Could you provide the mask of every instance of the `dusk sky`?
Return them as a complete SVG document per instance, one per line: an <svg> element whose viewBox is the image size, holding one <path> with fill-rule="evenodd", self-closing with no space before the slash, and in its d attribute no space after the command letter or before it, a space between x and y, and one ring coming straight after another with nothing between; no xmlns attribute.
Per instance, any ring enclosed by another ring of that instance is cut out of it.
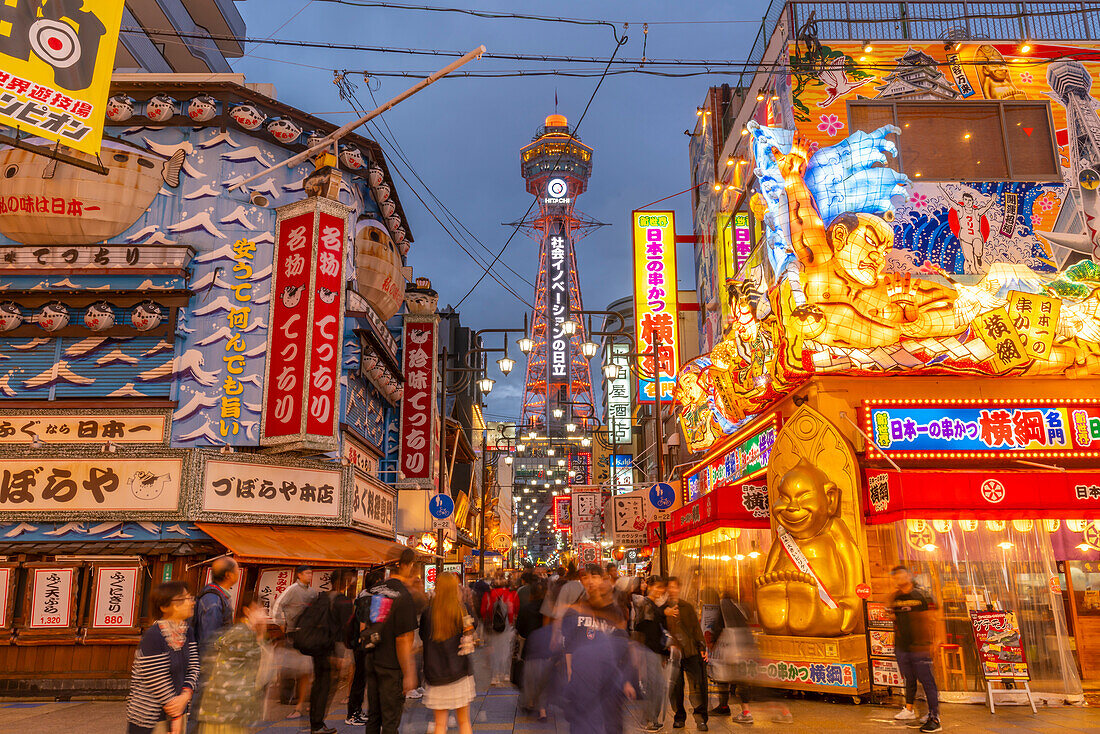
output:
<svg viewBox="0 0 1100 734"><path fill-rule="evenodd" d="M428 188L477 240L455 224L449 228L486 264L499 251L513 230L500 224L521 219L531 202L520 173L518 152L555 106L574 126L599 79L555 75L520 78L447 78L431 86L384 114L383 134L395 141L423 183L415 178L387 141L372 127L359 131L382 145L415 241L408 257L416 275L430 277L443 305L455 305L485 270L464 253L418 200L414 188L445 223L449 216L429 197ZM631 292L629 225L630 210L690 187L686 129L693 128L708 86L737 81L731 74L677 78L624 74L606 77L577 133L595 152L589 190L578 199L577 209L609 224L578 243L577 255L585 307L596 310ZM457 14L385 8L364 8L320 0L247 0L238 4L252 37L467 52L483 43L490 52L609 57L616 43L609 27L508 19L487 19ZM483 0L461 8L610 20L630 39L619 51L619 58L643 57L666 59L744 59L757 32L767 0L731 2L603 1L544 3ZM365 108L375 107L361 72L432 72L452 61L446 57L288 47L251 44L233 66L251 82L274 82L280 100L339 124L349 121L351 112L332 81L334 69L348 69ZM464 325L476 329L521 326L526 306L488 276L459 309ZM532 303L538 244L521 232L513 238L494 272L525 300ZM498 375L487 411L489 419L515 419L520 413L524 361L507 378ZM603 70L603 64L484 60L469 63L463 71ZM372 91L379 105L417 81L385 76ZM686 194L660 204L675 208L679 234L691 234L690 197ZM690 247L680 247L680 289L695 287Z"/></svg>

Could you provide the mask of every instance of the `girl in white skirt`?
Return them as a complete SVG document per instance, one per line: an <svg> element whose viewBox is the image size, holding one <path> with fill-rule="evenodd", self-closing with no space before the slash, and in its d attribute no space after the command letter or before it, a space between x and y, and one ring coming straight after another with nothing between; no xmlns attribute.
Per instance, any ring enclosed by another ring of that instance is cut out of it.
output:
<svg viewBox="0 0 1100 734"><path fill-rule="evenodd" d="M448 713L455 710L460 734L473 734L468 708L476 693L469 657L472 650L473 620L460 600L458 578L454 574L444 573L437 579L434 598L421 617L419 634L423 642L424 676L426 681L423 704L434 712L434 734L446 734Z"/></svg>

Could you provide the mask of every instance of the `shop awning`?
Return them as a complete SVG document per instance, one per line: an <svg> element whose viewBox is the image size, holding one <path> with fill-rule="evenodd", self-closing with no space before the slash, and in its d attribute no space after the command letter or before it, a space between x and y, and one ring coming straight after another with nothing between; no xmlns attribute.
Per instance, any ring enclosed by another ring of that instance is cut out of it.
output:
<svg viewBox="0 0 1100 734"><path fill-rule="evenodd" d="M974 519L981 520L1042 519L1100 519L1100 472L1060 471L1009 471L993 468L983 471L934 471L865 469L864 506L869 523L884 523L904 519Z"/></svg>
<svg viewBox="0 0 1100 734"><path fill-rule="evenodd" d="M677 541L719 528L770 528L766 481L763 475L755 479L729 484L721 485L694 501L673 512L667 526L668 540Z"/></svg>
<svg viewBox="0 0 1100 734"><path fill-rule="evenodd" d="M349 529L229 524L199 522L196 526L227 548L238 562L261 564L293 564L308 563L332 567L360 567L381 565L395 560L405 547L395 542L373 537Z"/></svg>
<svg viewBox="0 0 1100 734"><path fill-rule="evenodd" d="M477 457L464 431L457 421L448 418L446 431L447 453L448 462L455 461L465 464L472 464L476 461Z"/></svg>

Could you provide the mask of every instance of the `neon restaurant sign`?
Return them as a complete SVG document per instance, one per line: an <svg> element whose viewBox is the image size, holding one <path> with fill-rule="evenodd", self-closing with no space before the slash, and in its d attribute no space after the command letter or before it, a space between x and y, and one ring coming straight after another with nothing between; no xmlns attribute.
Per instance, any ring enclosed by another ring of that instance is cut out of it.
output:
<svg viewBox="0 0 1100 734"><path fill-rule="evenodd" d="M777 421L773 418L770 422L754 433L743 439L727 444L718 451L713 453L698 465L685 474L685 505L719 488L736 484L742 480L766 469L778 432Z"/></svg>

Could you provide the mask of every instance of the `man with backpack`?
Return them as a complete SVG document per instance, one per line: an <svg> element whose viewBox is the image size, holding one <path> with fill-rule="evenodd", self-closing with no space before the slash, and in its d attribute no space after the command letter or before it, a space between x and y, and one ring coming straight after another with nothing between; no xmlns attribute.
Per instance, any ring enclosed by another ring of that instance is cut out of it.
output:
<svg viewBox="0 0 1100 734"><path fill-rule="evenodd" d="M417 671L413 653L414 633L419 627L417 603L410 589L414 579L415 553L406 547L398 558L396 569L389 579L372 587L356 598L356 618L360 631L360 644L366 652L364 663L367 704L365 734L398 734L406 695L417 687Z"/></svg>
<svg viewBox="0 0 1100 734"><path fill-rule="evenodd" d="M352 611L351 603L343 593L349 578L348 572L341 568L332 573L330 591L317 596L299 615L292 639L295 649L313 660L313 680L310 692L310 734L335 734L336 730L325 725L325 716L333 692L332 677L333 658L337 642L344 639Z"/></svg>
<svg viewBox="0 0 1100 734"><path fill-rule="evenodd" d="M240 578L239 564L231 557L222 555L211 563L211 583L207 584L196 597L191 625L200 654L204 656L212 644L234 621L234 612L230 590L237 584ZM200 670L200 676L192 700L192 711L198 712L202 691L205 681L204 673ZM198 730L198 716L191 716L188 721L187 730L191 734Z"/></svg>
<svg viewBox="0 0 1100 734"><path fill-rule="evenodd" d="M384 571L374 571L367 574L364 578L363 588L354 600L354 615L348 627L346 644L352 653L353 663L353 672L348 695L346 725L366 725L367 717L363 710L364 696L366 689L368 653L368 646L373 648L373 644L364 639L364 631L369 625L370 608L372 597L371 590L384 581Z"/></svg>
<svg viewBox="0 0 1100 734"><path fill-rule="evenodd" d="M286 677L294 680L295 709L288 718L300 718L305 717L313 666L312 660L298 651L293 647L292 640L297 628L297 622L302 613L318 595L318 590L312 587L314 571L309 565L299 565L294 570L295 582L287 587L277 598L272 608L272 616L274 621L283 631L285 638L284 646L280 648L281 667Z"/></svg>
<svg viewBox="0 0 1100 734"><path fill-rule="evenodd" d="M503 572L498 572L493 579L492 590L482 598L480 613L485 627L490 655L492 677L491 684L506 685L510 679L511 644L513 637L513 626L518 608L517 596L508 586L508 581Z"/></svg>

